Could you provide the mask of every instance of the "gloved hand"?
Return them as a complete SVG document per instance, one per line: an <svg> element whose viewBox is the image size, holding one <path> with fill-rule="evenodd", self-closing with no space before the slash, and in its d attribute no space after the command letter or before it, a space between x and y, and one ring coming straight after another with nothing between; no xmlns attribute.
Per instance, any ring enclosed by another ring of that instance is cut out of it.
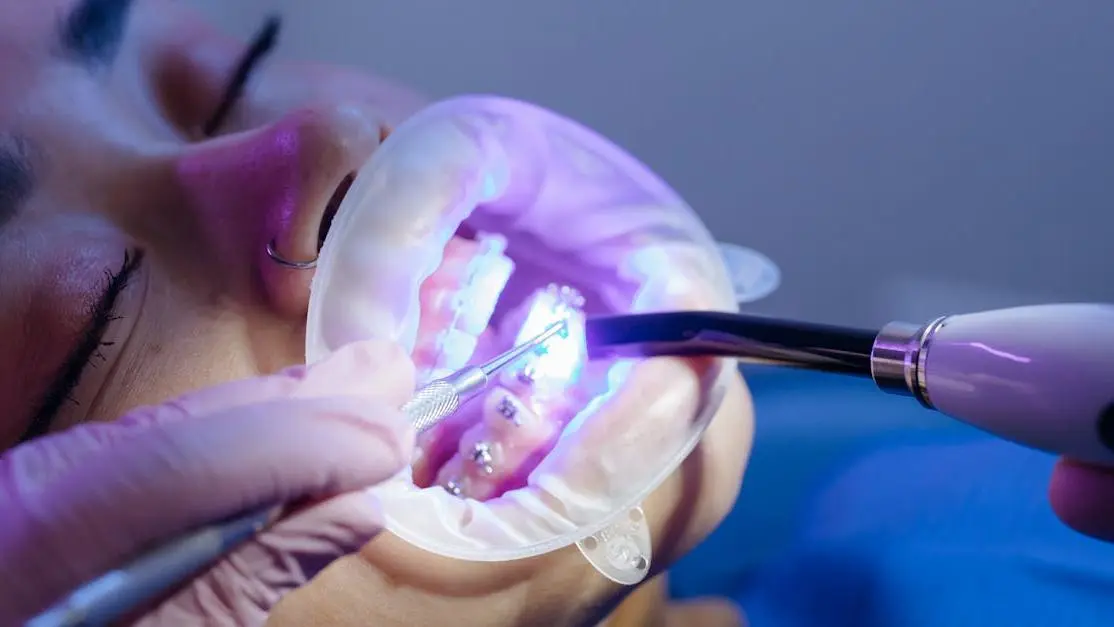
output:
<svg viewBox="0 0 1114 627"><path fill-rule="evenodd" d="M1114 542L1114 470L1061 459L1055 467L1050 486L1050 501L1058 516L1068 525L1080 532L1104 540Z"/></svg>
<svg viewBox="0 0 1114 627"><path fill-rule="evenodd" d="M259 624L284 593L306 581L336 557L356 549L379 531L377 512L370 498L356 491L389 478L408 462L414 439L409 425L398 409L413 392L413 368L409 357L395 344L373 341L346 347L312 367L295 367L276 375L225 384L152 407L141 408L115 422L88 424L31 442L7 452L0 461L0 625L19 624L89 579L137 557L139 552L194 527L263 506L300 500L304 506L140 618L140 624Z"/></svg>

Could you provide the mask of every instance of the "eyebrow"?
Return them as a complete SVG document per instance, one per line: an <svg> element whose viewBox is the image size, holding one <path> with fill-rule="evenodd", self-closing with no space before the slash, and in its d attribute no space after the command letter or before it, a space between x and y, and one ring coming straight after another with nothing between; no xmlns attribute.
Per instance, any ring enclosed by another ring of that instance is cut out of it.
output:
<svg viewBox="0 0 1114 627"><path fill-rule="evenodd" d="M109 65L113 62L124 38L133 0L79 0L59 24L58 39L62 51L66 57L88 67L97 67Z"/></svg>

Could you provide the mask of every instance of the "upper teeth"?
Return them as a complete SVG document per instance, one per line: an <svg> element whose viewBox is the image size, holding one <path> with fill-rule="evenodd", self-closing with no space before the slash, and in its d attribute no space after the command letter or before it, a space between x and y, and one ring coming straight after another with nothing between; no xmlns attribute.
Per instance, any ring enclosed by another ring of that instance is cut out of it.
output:
<svg viewBox="0 0 1114 627"><path fill-rule="evenodd" d="M428 375L432 378L439 377L460 369L468 364L475 350L479 336L488 326L500 296L514 269L514 263L503 254L506 247L506 239L497 235L481 234L476 237L480 249L470 261L464 278L449 301L452 311L452 321L437 337L436 358L434 363L429 365Z"/></svg>

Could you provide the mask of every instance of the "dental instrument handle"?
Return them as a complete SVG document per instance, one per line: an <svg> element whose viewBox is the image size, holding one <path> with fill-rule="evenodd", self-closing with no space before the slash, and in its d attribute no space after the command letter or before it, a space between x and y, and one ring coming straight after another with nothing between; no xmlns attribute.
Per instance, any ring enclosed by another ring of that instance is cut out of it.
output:
<svg viewBox="0 0 1114 627"><path fill-rule="evenodd" d="M195 575L205 567L250 539L277 519L282 507L268 507L188 533L123 567L104 574L73 591L64 599L26 623L26 627L97 627L112 624Z"/></svg>
<svg viewBox="0 0 1114 627"><path fill-rule="evenodd" d="M539 334L480 365L463 369L441 379L435 380L422 387L402 409L408 416L419 434L428 430L453 413L466 401L482 392L493 376L505 368L514 364L527 354L538 350L552 337L566 328L564 320L550 325Z"/></svg>
<svg viewBox="0 0 1114 627"><path fill-rule="evenodd" d="M881 330L871 352L871 376L884 391L912 396L925 406L1015 443L1099 465L1114 466L1114 304L1054 304L1022 307L943 317L921 326L893 322Z"/></svg>

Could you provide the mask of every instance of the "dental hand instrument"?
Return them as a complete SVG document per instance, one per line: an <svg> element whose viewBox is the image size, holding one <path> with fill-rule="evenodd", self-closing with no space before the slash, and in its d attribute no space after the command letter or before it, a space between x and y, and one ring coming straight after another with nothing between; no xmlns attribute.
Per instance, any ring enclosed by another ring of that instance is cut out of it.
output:
<svg viewBox="0 0 1114 627"><path fill-rule="evenodd" d="M91 627L111 624L185 582L206 566L215 562L279 519L285 508L281 505L264 508L190 532L123 567L105 574L78 588L61 601L27 623L28 627ZM564 320L552 323L537 335L480 365L466 368L421 387L401 409L420 434L454 413L463 403L484 391L494 376L530 353L543 350L547 341L567 328Z"/></svg>
<svg viewBox="0 0 1114 627"><path fill-rule="evenodd" d="M1051 304L941 317L923 325L890 323L878 332L720 312L668 312L589 318L585 324L589 358L667 356L722 356L870 378L884 391L913 397L924 406L1016 443L1095 464L1114 466L1114 304Z"/></svg>

